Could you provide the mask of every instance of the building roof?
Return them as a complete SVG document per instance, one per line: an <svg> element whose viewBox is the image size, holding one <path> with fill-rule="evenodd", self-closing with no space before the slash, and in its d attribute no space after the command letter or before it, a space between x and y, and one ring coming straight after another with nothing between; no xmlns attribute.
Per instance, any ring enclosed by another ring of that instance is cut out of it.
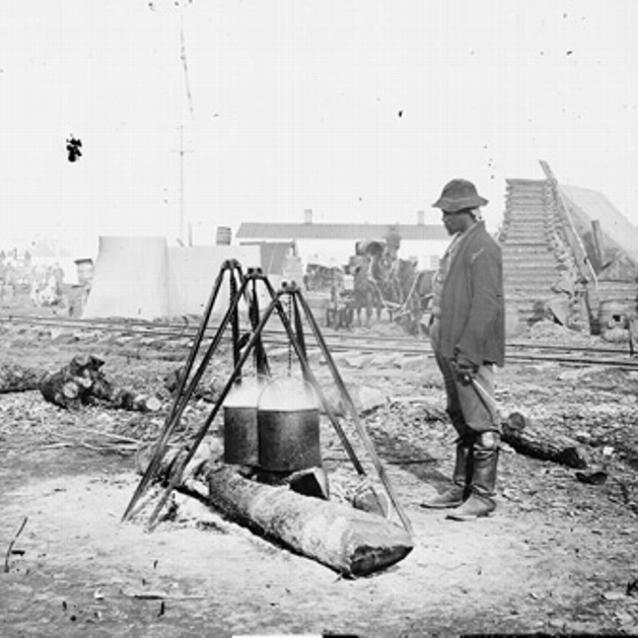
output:
<svg viewBox="0 0 638 638"><path fill-rule="evenodd" d="M285 223L263 222L244 222L240 226L236 235L238 239L258 238L265 239L333 239L352 240L377 239L385 237L391 229L396 229L403 240L444 240L449 237L442 224L411 224L407 225L391 224L358 224L336 223Z"/></svg>

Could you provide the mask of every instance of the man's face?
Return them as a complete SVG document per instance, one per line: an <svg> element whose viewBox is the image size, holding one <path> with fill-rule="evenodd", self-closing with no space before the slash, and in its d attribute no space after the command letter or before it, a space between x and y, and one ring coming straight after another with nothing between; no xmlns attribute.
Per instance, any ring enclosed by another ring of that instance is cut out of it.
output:
<svg viewBox="0 0 638 638"><path fill-rule="evenodd" d="M465 218L468 213L451 213L446 211L442 211L442 221L449 235L453 235L457 233L465 230L467 224Z"/></svg>

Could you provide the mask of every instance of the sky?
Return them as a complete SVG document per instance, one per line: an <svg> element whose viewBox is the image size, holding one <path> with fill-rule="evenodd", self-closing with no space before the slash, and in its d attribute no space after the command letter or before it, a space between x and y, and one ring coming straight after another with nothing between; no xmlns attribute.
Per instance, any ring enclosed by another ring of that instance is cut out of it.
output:
<svg viewBox="0 0 638 638"><path fill-rule="evenodd" d="M504 213L506 178L544 178L537 160L546 159L560 182L600 190L635 225L638 221L638 2L631 0L241 0L0 0L0 245L46 238L62 244L78 255L95 256L98 235L166 235L171 244L179 238L181 210L196 244L214 243L216 226L231 226L234 234L242 221L303 221L303 209L312 209L314 222L416 223L417 210L425 210L426 223L440 223L440 214L431 206L448 180L459 176L472 180L489 203L483 212L489 230L496 231ZM70 135L82 140L82 157L70 163L64 146Z"/></svg>

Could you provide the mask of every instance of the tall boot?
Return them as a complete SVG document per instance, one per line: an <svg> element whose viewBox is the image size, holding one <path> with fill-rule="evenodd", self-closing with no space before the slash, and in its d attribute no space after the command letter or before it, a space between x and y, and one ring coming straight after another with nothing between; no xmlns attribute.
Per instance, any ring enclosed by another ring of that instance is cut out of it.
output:
<svg viewBox="0 0 638 638"><path fill-rule="evenodd" d="M479 435L473 449L473 462L472 475L470 483L470 494L466 501L454 512L448 514L446 518L462 521L473 520L477 518L487 516L497 508L494 500L499 450L500 435L496 432L484 432Z"/></svg>
<svg viewBox="0 0 638 638"><path fill-rule="evenodd" d="M428 501L421 503L421 507L435 509L454 508L462 504L467 495L469 481L472 475L472 455L473 435L457 438L455 467L453 474L453 485L434 497Z"/></svg>

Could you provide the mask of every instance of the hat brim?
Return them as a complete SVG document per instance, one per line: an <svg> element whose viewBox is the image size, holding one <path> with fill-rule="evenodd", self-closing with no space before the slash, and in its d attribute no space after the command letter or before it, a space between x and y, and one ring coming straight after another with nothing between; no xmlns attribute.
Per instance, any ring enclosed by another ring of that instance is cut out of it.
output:
<svg viewBox="0 0 638 638"><path fill-rule="evenodd" d="M431 206L449 212L457 212L464 209L470 208L474 208L487 205L489 201L477 195L454 200L446 197L440 198Z"/></svg>

